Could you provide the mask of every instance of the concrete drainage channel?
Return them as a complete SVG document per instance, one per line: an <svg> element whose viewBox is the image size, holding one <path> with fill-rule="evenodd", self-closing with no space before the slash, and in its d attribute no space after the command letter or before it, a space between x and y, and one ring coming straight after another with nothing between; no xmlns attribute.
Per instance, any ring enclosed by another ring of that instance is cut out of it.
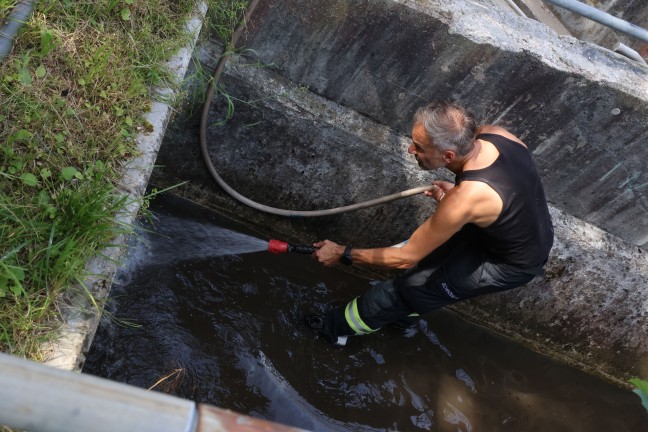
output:
<svg viewBox="0 0 648 432"><path fill-rule="evenodd" d="M544 278L537 278L527 288L476 300L455 309L462 314L490 326L540 351L625 386L629 376L648 377L648 350L644 338L648 331L648 257L635 243L643 245L648 237L648 176L642 127L647 109L646 71L625 59L591 45L556 36L542 26L468 2L372 1L351 9L346 1L267 1L263 3L250 24L245 44L255 58L239 58L226 69L223 85L231 97L254 102L236 105L235 117L221 127L209 127L213 161L244 195L261 200L273 197L285 207L312 208L349 203L428 183L441 173L422 174L405 155L409 120L414 107L434 99L456 99L472 108L485 123L498 123L521 135L534 151L551 202L557 240ZM124 192L141 198L154 163L165 168L153 173L154 182L163 187L190 180L177 191L192 200L271 229L289 239L337 238L361 246L378 246L401 241L429 211L429 201L419 196L371 210L316 221L288 220L254 213L217 191L200 160L195 123L177 121L168 131L156 162L159 143L165 132L170 108L156 104L149 120L156 129L152 135L139 137L143 155L124 176ZM67 370L79 370L99 317L73 298L68 331L52 348L47 363ZM88 264L97 277L88 284L100 299L106 298L116 266L103 260ZM200 47L201 59L211 67L220 47L207 43ZM219 120L228 109L222 96L213 106L212 118ZM182 77L191 53L187 49L176 69ZM204 9L189 26L196 35ZM136 204L126 220L132 221L138 209ZM114 249L107 256L119 257L122 251Z"/></svg>
<svg viewBox="0 0 648 432"><path fill-rule="evenodd" d="M290 208L319 208L369 199L381 194L422 184L441 177L422 173L406 155L407 139L387 128L264 70L233 62L227 69L223 82L232 99L259 101L253 106L237 105L235 119L226 125L211 128L209 138L211 156L226 178L235 178L239 189L248 191L253 200L277 196L277 201ZM622 383L627 374L642 374L645 356L642 336L646 318L643 312L648 268L645 255L641 250L552 206L557 240L544 278L537 278L524 289L482 298L454 307L469 317L476 318L542 351ZM301 240L331 237L367 247L379 235L381 244L394 244L406 237L409 230L426 217L431 203L420 196L365 211L312 221L267 217L240 206L216 191L195 152L191 150L193 133L181 128L168 133L157 162L165 169L154 173L154 182L162 186L189 181L181 190L190 199L231 215L236 215ZM218 119L228 108L222 100L214 109L210 118ZM362 188L370 179L389 179L383 189L374 183L371 188ZM314 159L318 161L310 167L304 165ZM610 352L608 346L615 346L619 352ZM260 177L265 182L262 188L257 182ZM343 173L338 172L338 166L346 166ZM311 196L311 190L317 190L316 196Z"/></svg>
<svg viewBox="0 0 648 432"><path fill-rule="evenodd" d="M627 378L648 374L648 349L643 338L648 328L648 263L645 251L628 242L645 243L648 173L642 160L646 156L642 116L648 114L647 71L621 56L601 48L556 35L536 22L464 2L373 1L361 8L351 8L344 2L303 2L277 3L270 1L259 5L243 44L251 55L229 64L221 81L230 100L251 101L236 104L234 119L209 130L210 153L215 164L236 189L253 200L288 208L305 209L344 205L424 184L446 173L423 174L406 154L411 113L421 104L434 99L456 99L473 108L484 123L498 123L522 136L535 154L552 207L557 239L545 277L536 279L524 289L476 299L456 309L541 350L625 386ZM302 240L327 237L358 246L384 246L402 241L430 212L430 202L419 196L369 210L313 221L270 217L244 208L216 190L195 147L196 123L193 119L170 128L157 162L165 169L153 173L154 183L164 186L189 181L180 191L191 199ZM228 108L225 97L214 103L210 117L215 124L223 120ZM209 67L220 48L206 44L201 49L201 57ZM617 145L626 158L610 160Z"/></svg>

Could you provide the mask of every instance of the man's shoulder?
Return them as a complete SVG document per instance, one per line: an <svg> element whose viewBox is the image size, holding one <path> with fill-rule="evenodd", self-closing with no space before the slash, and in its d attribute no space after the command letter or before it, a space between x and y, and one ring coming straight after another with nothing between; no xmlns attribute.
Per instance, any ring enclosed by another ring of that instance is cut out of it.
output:
<svg viewBox="0 0 648 432"><path fill-rule="evenodd" d="M466 214L466 223L470 222L482 226L488 225L497 219L501 211L503 204L501 197L493 188L483 181L475 180L464 180L453 189L453 200L452 204L457 207L455 211Z"/></svg>
<svg viewBox="0 0 648 432"><path fill-rule="evenodd" d="M491 134L498 135L526 146L527 145L514 135L505 129L499 126L495 125L485 125L479 127L476 134L477 136L481 134Z"/></svg>
<svg viewBox="0 0 648 432"><path fill-rule="evenodd" d="M476 205L485 201L496 200L500 199L496 191L484 181L471 179L469 180L464 180L453 189L458 205L470 207Z"/></svg>

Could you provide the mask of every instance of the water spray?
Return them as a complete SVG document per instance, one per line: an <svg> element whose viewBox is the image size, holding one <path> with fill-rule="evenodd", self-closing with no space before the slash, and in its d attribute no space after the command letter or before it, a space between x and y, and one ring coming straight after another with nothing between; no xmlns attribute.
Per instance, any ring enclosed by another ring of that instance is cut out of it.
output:
<svg viewBox="0 0 648 432"><path fill-rule="evenodd" d="M319 249L315 247L308 245L296 245L274 239L270 239L268 243L268 251L274 254L291 252L310 255L312 254Z"/></svg>

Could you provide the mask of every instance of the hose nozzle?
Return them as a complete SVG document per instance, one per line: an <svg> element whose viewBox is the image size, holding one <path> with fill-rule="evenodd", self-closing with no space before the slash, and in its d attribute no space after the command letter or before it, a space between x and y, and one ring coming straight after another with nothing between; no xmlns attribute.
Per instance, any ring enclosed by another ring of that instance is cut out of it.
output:
<svg viewBox="0 0 648 432"><path fill-rule="evenodd" d="M294 245L278 240L273 239L268 242L268 251L275 254L282 253L292 252L304 254L311 254L315 252L318 248L308 245Z"/></svg>

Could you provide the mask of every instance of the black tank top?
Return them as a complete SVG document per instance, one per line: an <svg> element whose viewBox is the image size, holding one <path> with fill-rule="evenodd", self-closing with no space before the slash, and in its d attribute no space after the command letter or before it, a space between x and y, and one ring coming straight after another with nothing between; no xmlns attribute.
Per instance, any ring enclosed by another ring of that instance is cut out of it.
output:
<svg viewBox="0 0 648 432"><path fill-rule="evenodd" d="M530 153L527 148L516 142L496 134L479 134L477 138L490 142L498 149L499 155L491 165L482 169L464 171L456 176L456 185L465 180L485 182L499 194L503 202L502 212L495 222L485 228L476 227L482 243L494 258L517 267L530 269L542 267L546 263L549 252L553 244L554 232L541 181Z"/></svg>

